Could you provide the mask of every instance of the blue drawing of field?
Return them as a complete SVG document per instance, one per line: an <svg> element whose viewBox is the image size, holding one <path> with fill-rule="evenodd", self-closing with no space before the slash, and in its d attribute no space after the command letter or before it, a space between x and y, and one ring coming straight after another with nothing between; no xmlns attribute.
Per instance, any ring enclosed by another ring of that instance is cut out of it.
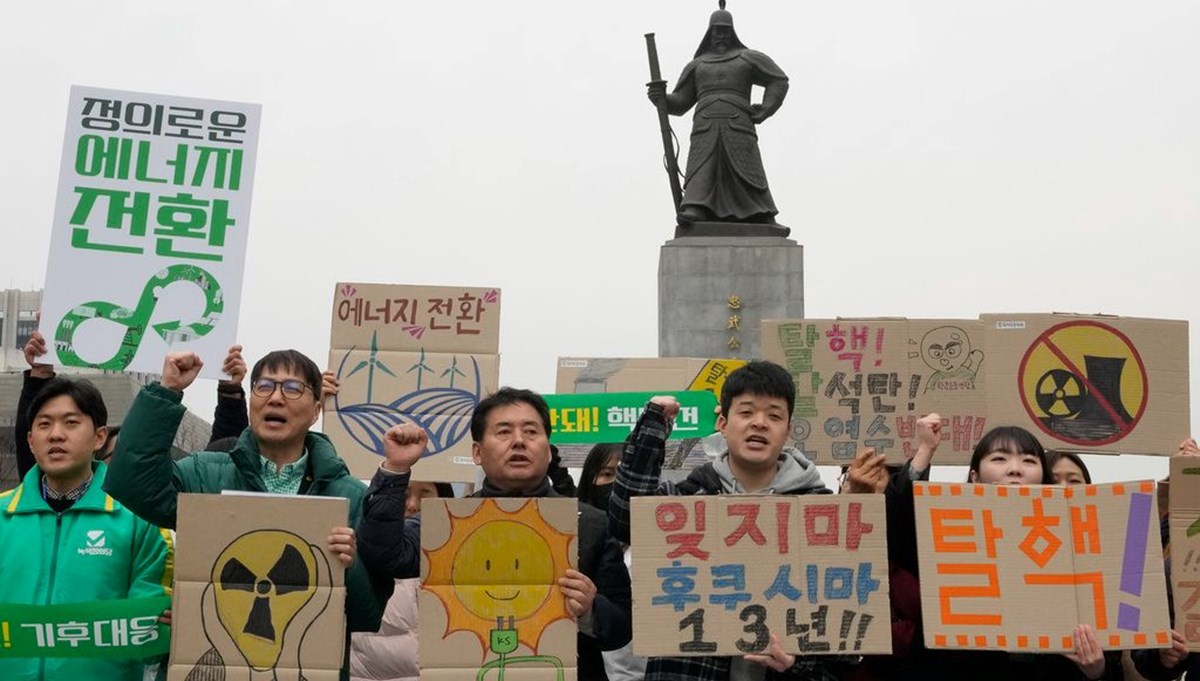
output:
<svg viewBox="0 0 1200 681"><path fill-rule="evenodd" d="M369 357L348 369L347 365L356 348L349 348L338 367L335 375L344 388L347 381L365 377L367 381L367 401L359 404L343 404L335 394L334 405L340 425L361 447L380 456L384 455L383 437L388 429L396 425L410 423L418 425L428 433L430 442L424 457L436 455L453 447L469 434L470 417L482 397L482 383L478 361L470 356L470 368L462 367L458 356L453 356L448 366L439 371L428 364L424 350L415 364L404 369L404 373L415 374L417 389L388 403L374 402L375 371L397 378L396 373L379 359L374 337ZM430 378L444 385L425 387ZM471 389L463 389L461 383L468 383Z"/></svg>

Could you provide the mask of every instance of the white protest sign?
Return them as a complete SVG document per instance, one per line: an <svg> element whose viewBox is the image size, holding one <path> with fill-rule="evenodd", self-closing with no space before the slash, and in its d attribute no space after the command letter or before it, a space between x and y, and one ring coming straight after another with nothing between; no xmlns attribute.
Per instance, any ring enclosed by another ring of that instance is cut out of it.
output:
<svg viewBox="0 0 1200 681"><path fill-rule="evenodd" d="M188 349L206 359L205 376L217 378L227 349L236 341L237 312L240 301L261 106L252 104L177 97L75 86L71 89L40 327L51 349L46 361L62 365L110 370L159 372L166 351Z"/></svg>

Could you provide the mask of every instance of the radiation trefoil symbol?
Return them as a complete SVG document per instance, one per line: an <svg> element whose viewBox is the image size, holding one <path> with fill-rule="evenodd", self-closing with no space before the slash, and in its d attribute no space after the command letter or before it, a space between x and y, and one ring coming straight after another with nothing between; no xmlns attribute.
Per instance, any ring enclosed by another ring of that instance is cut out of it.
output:
<svg viewBox="0 0 1200 681"><path fill-rule="evenodd" d="M282 665L300 670L300 641L308 628L329 604L330 590L317 587L328 583L330 568L323 551L295 534L279 530L258 530L239 536L223 550L213 565L210 582L203 595L204 633L213 647L197 664L197 670L202 666L241 667L220 652L230 640L249 668L257 672L273 670ZM285 651L293 652L297 659L283 659Z"/></svg>

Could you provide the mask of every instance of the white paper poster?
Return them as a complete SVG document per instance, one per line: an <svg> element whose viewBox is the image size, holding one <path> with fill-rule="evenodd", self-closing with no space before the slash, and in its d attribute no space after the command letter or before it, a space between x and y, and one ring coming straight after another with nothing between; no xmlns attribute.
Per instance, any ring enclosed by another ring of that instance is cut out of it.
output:
<svg viewBox="0 0 1200 681"><path fill-rule="evenodd" d="M46 361L61 365L121 371L159 372L166 351L187 349L199 353L206 363L203 376L217 378L228 347L235 343L261 110L260 105L119 91L76 86L71 89L40 327L51 351Z"/></svg>

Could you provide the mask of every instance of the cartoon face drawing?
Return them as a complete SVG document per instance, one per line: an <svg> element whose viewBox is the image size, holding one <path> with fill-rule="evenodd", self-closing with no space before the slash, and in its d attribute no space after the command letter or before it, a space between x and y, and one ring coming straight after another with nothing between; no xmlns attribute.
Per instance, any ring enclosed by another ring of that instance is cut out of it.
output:
<svg viewBox="0 0 1200 681"><path fill-rule="evenodd" d="M493 521L478 528L463 543L453 561L453 577L456 584L471 585L456 589L457 597L469 611L481 618L491 620L500 615L512 616L519 620L525 619L539 608L550 595L549 585L555 578L553 561L548 543L527 525L509 521Z"/></svg>
<svg viewBox="0 0 1200 681"><path fill-rule="evenodd" d="M971 354L970 340L965 331L959 327L949 326L943 326L932 329L923 336L921 343L921 356L924 362L932 369L939 372L952 372L963 366Z"/></svg>

